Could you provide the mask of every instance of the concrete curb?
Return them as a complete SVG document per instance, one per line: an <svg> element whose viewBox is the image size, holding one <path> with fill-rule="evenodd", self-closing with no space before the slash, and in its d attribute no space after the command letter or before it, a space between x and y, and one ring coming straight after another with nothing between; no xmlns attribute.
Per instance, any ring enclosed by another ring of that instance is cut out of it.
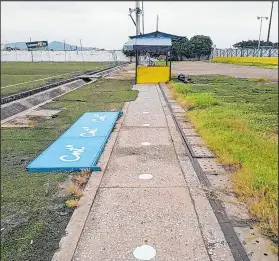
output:
<svg viewBox="0 0 279 261"><path fill-rule="evenodd" d="M89 213L92 206L102 180L105 171L117 138L118 134L123 122L128 108L130 103L126 102L122 110L124 115L118 120L117 124L110 137L103 152L98 164L101 167L102 171L98 172L92 172L88 182L83 192L83 196L81 198L79 202L79 206L75 209L69 222L66 228L66 235L62 237L59 243L59 248L52 257L51 261L71 261L73 257L80 238Z"/></svg>
<svg viewBox="0 0 279 261"><path fill-rule="evenodd" d="M179 162L187 184L189 192L191 196L192 202L195 208L196 213L200 227L200 229L210 260L215 261L233 261L234 259L228 244L225 238L222 230L213 211L207 198L203 187L201 184L185 150L181 137L178 131L175 126L174 121L171 116L171 112L167 106L165 100L159 87L157 87L158 93L164 109L166 115L167 123L169 127L169 131L173 141L174 146L177 156Z"/></svg>

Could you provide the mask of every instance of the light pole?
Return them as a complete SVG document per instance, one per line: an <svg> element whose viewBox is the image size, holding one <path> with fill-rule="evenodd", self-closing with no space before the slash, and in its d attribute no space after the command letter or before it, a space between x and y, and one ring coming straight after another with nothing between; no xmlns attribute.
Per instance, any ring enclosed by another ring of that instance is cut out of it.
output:
<svg viewBox="0 0 279 261"><path fill-rule="evenodd" d="M262 20L263 18L267 20L268 20L268 17L258 16L257 19L260 20L260 30L259 37L258 46L258 50L260 47L261 34L262 26Z"/></svg>
<svg viewBox="0 0 279 261"><path fill-rule="evenodd" d="M267 43L269 43L270 33L271 27L272 15L273 11L273 7L274 1L272 1L271 10L269 23L268 34L267 39Z"/></svg>

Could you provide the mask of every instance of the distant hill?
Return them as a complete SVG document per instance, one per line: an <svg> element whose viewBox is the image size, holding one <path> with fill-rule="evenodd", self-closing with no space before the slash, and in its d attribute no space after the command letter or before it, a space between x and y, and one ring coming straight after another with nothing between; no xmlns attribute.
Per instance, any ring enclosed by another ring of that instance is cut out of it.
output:
<svg viewBox="0 0 279 261"><path fill-rule="evenodd" d="M64 42L57 41L53 41L48 44L48 48L49 50L58 51L63 51L64 49ZM25 42L16 42L12 43L6 44L5 43L4 48L15 48L25 50L27 50L27 46L26 46ZM81 49L82 48L80 46L72 45L65 43L65 50L76 50L80 51ZM98 48L90 47L83 47L82 49L85 50L99 50Z"/></svg>

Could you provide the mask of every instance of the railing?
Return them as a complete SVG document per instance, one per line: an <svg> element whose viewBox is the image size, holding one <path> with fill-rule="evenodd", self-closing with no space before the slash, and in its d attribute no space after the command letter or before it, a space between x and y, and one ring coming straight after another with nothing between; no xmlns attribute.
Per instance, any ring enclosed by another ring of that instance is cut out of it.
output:
<svg viewBox="0 0 279 261"><path fill-rule="evenodd" d="M278 48L269 48L263 47L259 49L257 48L239 48L235 49L231 48L225 49L214 49L212 55L214 57L260 57L278 57Z"/></svg>

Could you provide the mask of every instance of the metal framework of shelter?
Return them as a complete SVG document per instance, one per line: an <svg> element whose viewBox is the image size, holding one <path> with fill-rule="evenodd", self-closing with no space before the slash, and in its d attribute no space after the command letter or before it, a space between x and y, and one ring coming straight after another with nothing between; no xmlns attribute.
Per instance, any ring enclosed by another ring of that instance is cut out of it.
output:
<svg viewBox="0 0 279 261"><path fill-rule="evenodd" d="M136 83L153 83L166 82L171 79L171 53L172 41L176 41L182 39L182 37L178 36L157 31L149 33L129 37L131 40L126 43L123 48L124 51L134 51L136 54ZM155 53L158 55L166 55L166 62L165 66L153 65L139 65L139 55L145 53L153 54Z"/></svg>

